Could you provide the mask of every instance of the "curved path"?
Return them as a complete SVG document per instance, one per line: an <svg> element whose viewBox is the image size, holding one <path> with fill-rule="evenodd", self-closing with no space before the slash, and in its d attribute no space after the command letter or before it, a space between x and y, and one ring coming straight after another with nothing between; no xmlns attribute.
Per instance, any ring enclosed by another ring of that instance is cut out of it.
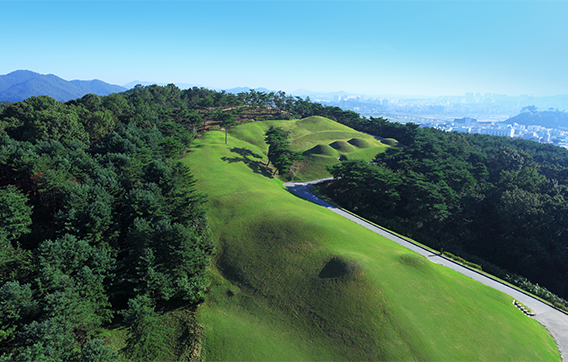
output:
<svg viewBox="0 0 568 362"><path fill-rule="evenodd" d="M298 195L314 203L324 207L362 226L399 244L424 256L434 263L443 265L484 284L499 290L509 295L527 306L535 313L534 318L546 327L556 341L564 361L568 361L568 315L565 314L518 289L513 288L497 280L480 273L472 269L465 267L435 253L419 245L402 238L395 234L387 230L373 224L357 216L332 205L322 200L312 193L310 189L311 185L333 180L333 177L304 182L286 183L283 185Z"/></svg>

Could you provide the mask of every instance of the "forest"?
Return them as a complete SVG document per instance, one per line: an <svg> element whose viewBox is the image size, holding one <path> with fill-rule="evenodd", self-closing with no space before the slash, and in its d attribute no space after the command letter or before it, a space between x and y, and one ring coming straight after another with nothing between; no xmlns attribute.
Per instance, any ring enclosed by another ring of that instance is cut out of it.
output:
<svg viewBox="0 0 568 362"><path fill-rule="evenodd" d="M184 93L172 87L139 87L130 92L102 97L90 95L63 104L43 95L6 106L0 115L1 136L0 141L0 259L0 324L0 359L12 361L42 360L57 361L117 361L119 352L103 344L100 336L103 327L118 323L128 326L131 332L126 357L132 359L149 358L161 348L166 331L160 324L161 312L176 305L195 305L201 301L208 285L207 271L214 248L203 205L206 198L194 190L191 171L177 161L193 140L196 125L204 121L201 116L187 110L200 108L200 102L215 103L210 92L197 89Z"/></svg>
<svg viewBox="0 0 568 362"><path fill-rule="evenodd" d="M182 306L193 311L208 291L208 271L215 249L205 213L206 196L195 191L192 171L178 161L186 155L194 138L210 129L228 129L237 124L269 119L293 119L320 115L367 133L393 138L400 142L370 164L348 160L329 170L336 179L324 190L340 204L376 222L428 244L469 258L491 272L517 279L517 284L536 282L565 298L567 294L567 243L568 151L556 147L497 137L447 133L390 122L382 118L364 118L354 112L326 106L280 92L248 92L232 94L195 87L182 91L174 85L160 87L155 85L101 97L92 94L63 103L46 96L32 97L20 102L0 104L0 341L0 361L114 361L124 359L151 359L163 349L169 331L163 321L165 311ZM270 157L282 164L278 171L285 175L290 161L300 157L287 148L286 135L276 128L266 137L271 146ZM129 332L127 349L119 351L104 343L104 330L116 325L125 326ZM199 343L199 326L189 322L184 333L192 346Z"/></svg>

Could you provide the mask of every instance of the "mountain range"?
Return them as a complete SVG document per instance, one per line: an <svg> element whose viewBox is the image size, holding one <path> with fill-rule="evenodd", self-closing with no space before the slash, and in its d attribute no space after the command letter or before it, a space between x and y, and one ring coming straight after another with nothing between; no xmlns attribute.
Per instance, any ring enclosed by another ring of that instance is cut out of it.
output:
<svg viewBox="0 0 568 362"><path fill-rule="evenodd" d="M47 95L59 101L66 101L82 97L90 93L104 96L112 93L123 92L126 88L116 85L109 84L99 80L76 80L68 81L52 74L45 75L26 70L18 70L5 75L0 75L0 101L5 101L16 102L24 100L32 96Z"/></svg>
<svg viewBox="0 0 568 362"><path fill-rule="evenodd" d="M166 85L166 83L160 83L144 81L133 81L121 86L107 83L100 80L76 80L68 81L52 74L41 74L27 70L17 70L5 75L0 75L0 101L18 102L26 99L32 96L47 95L59 101L65 102L72 99L80 98L90 93L102 96L114 93L122 92L132 88L139 84L146 86L154 84L161 85ZM255 88L245 87L235 87L237 88L226 89L225 92L236 94L242 92L247 92L253 89L259 92L269 92L273 91L262 87ZM302 89L298 90L290 94L301 97L325 94ZM195 86L199 87L203 87L202 85L183 83L175 83L179 88L184 89L190 88ZM336 95L344 95L348 93L341 91L339 92L324 93L329 96ZM220 89L209 87L204 87L212 90L220 91Z"/></svg>

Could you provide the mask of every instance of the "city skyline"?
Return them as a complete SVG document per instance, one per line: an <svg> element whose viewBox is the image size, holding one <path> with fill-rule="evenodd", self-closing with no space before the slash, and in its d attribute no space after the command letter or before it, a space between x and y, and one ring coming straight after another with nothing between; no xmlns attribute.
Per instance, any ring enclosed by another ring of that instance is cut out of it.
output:
<svg viewBox="0 0 568 362"><path fill-rule="evenodd" d="M563 19L568 10L568 2L528 1L447 1L443 2L335 1L296 2L292 1L221 2L175 1L129 1L121 2L107 1L25 2L2 1L4 17L0 29L7 36L3 43L4 56L0 63L0 75L19 69L25 69L44 74L54 74L65 79L99 79L109 83L123 85L136 80L163 83L187 83L222 89L239 87L264 88L291 92L302 89L323 93L341 91L353 94L405 96L463 95L467 92L538 96L568 94L568 76L563 61L568 53L566 36L568 25Z"/></svg>

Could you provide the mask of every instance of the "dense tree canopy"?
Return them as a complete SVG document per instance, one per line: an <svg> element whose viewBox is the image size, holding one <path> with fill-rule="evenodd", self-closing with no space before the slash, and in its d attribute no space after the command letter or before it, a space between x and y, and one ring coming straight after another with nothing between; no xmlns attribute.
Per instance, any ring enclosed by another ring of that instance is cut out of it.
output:
<svg viewBox="0 0 568 362"><path fill-rule="evenodd" d="M199 89L182 92L174 86L161 87L151 86L105 97L90 95L65 103L43 96L8 105L0 114L3 134L0 138L0 286L0 324L0 360L117 361L117 352L102 344L98 336L101 327L119 319L136 298L147 298L155 309L152 321L159 321L166 301L173 300L190 306L200 302L207 286L207 271L213 247L203 205L204 197L196 192L190 170L176 160L187 150L195 134L195 113L184 113L177 118L173 117L181 109L199 109L193 102L201 98L192 97ZM168 333L152 323L141 329L125 320L133 329L132 345ZM136 349L130 349L131 358L136 358Z"/></svg>

